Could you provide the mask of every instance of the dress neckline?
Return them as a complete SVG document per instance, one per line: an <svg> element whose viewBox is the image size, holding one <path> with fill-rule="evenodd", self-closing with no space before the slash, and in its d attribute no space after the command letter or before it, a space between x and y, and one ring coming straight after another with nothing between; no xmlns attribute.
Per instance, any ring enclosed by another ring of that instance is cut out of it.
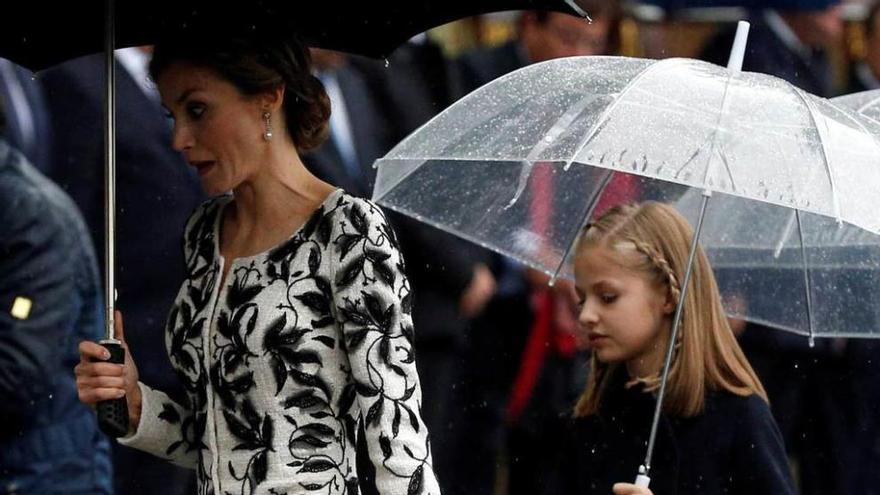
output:
<svg viewBox="0 0 880 495"><path fill-rule="evenodd" d="M310 214L308 218L287 237L273 246L252 255L237 257L227 260L221 255L219 247L222 222L226 208L235 198L230 194L223 197L218 207L218 211L214 220L213 231L213 242L214 258L219 260L224 263L229 262L231 266L240 262L254 261L264 257L274 250L288 242L300 234L305 226L309 224L319 212L323 211L330 204L345 192L342 188L337 188L329 194L315 210Z"/></svg>

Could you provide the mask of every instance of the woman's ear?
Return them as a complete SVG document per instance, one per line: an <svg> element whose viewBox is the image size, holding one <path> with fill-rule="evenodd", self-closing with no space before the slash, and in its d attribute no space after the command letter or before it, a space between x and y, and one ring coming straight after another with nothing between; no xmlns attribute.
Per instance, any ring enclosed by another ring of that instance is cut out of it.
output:
<svg viewBox="0 0 880 495"><path fill-rule="evenodd" d="M285 85L279 85L279 86L263 93L260 97L261 108L269 111L273 113L277 112L282 107L285 96Z"/></svg>

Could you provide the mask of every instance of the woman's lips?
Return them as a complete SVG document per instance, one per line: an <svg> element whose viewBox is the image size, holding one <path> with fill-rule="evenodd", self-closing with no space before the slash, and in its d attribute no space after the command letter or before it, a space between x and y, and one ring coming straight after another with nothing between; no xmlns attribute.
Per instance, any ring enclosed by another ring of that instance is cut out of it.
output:
<svg viewBox="0 0 880 495"><path fill-rule="evenodd" d="M608 338L607 336L598 334L590 334L588 337L589 344L592 346L605 342Z"/></svg>
<svg viewBox="0 0 880 495"><path fill-rule="evenodd" d="M212 167L216 163L213 161L190 161L190 165L196 168L199 175L202 176L206 174Z"/></svg>

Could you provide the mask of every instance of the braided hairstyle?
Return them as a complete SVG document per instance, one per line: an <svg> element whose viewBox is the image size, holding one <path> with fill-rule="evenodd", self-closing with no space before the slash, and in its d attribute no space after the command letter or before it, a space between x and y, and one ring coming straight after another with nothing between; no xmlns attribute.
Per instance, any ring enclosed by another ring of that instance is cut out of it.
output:
<svg viewBox="0 0 880 495"><path fill-rule="evenodd" d="M738 395L757 394L766 400L766 394L759 380L743 354L730 328L723 309L717 283L705 252L698 248L688 291L685 296L680 327L675 344L676 348L668 382L664 410L668 413L686 417L694 416L703 410L706 392L713 390L725 390ZM612 208L586 227L579 241L577 254L594 247L606 247L622 255L619 260L630 268L645 274L656 286L664 288L676 306L682 297L684 276L694 233L687 221L670 205L649 201L644 203L623 205ZM619 363L602 363L593 358L586 388L575 408L575 417L600 413L601 401L611 377L622 371Z"/></svg>

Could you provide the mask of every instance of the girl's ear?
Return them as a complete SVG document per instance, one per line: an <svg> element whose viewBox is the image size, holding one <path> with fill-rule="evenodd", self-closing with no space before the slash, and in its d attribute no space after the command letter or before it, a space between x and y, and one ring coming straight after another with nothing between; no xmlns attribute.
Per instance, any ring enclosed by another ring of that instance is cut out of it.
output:
<svg viewBox="0 0 880 495"><path fill-rule="evenodd" d="M670 315L674 314L677 306L677 302L673 296L672 291L667 289L666 291L665 300L663 306L663 311L664 315Z"/></svg>

